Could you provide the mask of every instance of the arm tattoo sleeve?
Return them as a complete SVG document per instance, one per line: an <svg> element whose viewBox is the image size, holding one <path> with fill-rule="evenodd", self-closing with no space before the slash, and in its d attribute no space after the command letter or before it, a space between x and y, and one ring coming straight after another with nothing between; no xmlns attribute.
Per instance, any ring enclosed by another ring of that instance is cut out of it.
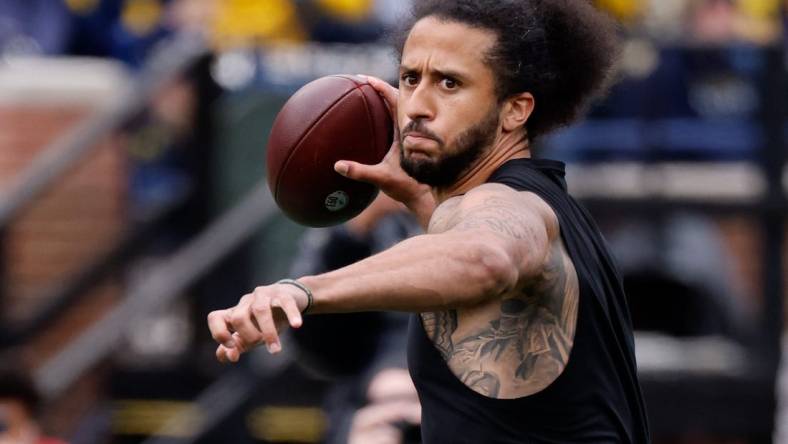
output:
<svg viewBox="0 0 788 444"><path fill-rule="evenodd" d="M422 313L422 319L423 325L428 336L446 361L449 359L453 351L452 335L455 331L457 327L457 316L456 309L444 312Z"/></svg>
<svg viewBox="0 0 788 444"><path fill-rule="evenodd" d="M430 232L482 230L503 238L523 260L523 270L528 270L527 282L501 299L485 304L482 317L478 311L466 317L466 309L422 314L422 321L426 332L457 378L474 391L495 398L513 398L530 395L544 389L556 379L567 365L574 340L578 310L579 286L575 268L558 234L557 222L547 222L524 200L510 199L504 194L487 195L468 203L455 201L436 212L430 227Z"/></svg>
<svg viewBox="0 0 788 444"><path fill-rule="evenodd" d="M518 205L509 200L494 196L486 197L480 204L465 209L461 214L455 213L455 225L451 228L458 231L475 230L481 229L501 237L510 242L514 242L519 245L521 250L532 254L539 251L543 251L548 241L546 229L543 223L532 223L535 219L533 210Z"/></svg>
<svg viewBox="0 0 788 444"><path fill-rule="evenodd" d="M473 390L490 397L510 398L529 395L544 389L558 377L567 364L573 343L576 324L579 293L577 277L572 263L559 241L552 253L540 279L521 293L499 302L499 317L474 330L474 334L454 338L450 333L457 328L457 312L431 313L423 316L425 328L455 375L467 386Z"/></svg>

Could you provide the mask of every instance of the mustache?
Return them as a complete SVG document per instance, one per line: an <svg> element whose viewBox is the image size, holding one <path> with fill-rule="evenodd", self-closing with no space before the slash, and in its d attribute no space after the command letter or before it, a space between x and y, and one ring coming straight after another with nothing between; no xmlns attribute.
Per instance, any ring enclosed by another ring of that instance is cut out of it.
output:
<svg viewBox="0 0 788 444"><path fill-rule="evenodd" d="M432 139L440 144L444 144L442 140L439 136L428 129L425 125L423 120L414 120L409 122L402 131L401 134L402 140L411 133L419 133L420 135L430 139Z"/></svg>

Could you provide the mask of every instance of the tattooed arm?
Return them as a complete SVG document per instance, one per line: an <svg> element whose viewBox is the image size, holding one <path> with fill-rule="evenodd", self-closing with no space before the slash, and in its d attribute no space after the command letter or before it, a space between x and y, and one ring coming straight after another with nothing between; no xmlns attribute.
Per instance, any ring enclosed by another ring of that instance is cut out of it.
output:
<svg viewBox="0 0 788 444"><path fill-rule="evenodd" d="M449 213L452 218L441 219L441 214L433 219L433 227L440 229L443 223L455 231L474 230L481 226L489 227L503 239L517 239L510 243L510 255L522 255L521 263L526 264L524 278L503 297L469 309L451 309L422 314L422 322L426 333L458 379L472 390L492 398L514 398L531 395L547 387L564 371L573 345L578 310L579 286L575 268L558 234L557 222L548 213L546 226L549 245L541 262L528 253L532 251L540 251L527 241L535 238L527 233L535 228L533 224L506 224L502 222L523 216L508 204L508 198L497 195L485 197L482 202L457 204L460 211ZM531 202L532 208L538 211L539 204ZM531 194L525 194L523 199L534 198Z"/></svg>
<svg viewBox="0 0 788 444"><path fill-rule="evenodd" d="M561 242L553 243L548 261L540 275L529 282L524 288L516 290L501 300L488 303L486 319L469 319L468 312L452 310L422 315L423 327L440 351L452 372L471 389L487 396L498 398L514 398L530 395L544 389L560 375L568 362L573 345L578 311L579 294L578 279L573 265ZM455 323L427 322L432 317L439 319L455 319Z"/></svg>
<svg viewBox="0 0 788 444"><path fill-rule="evenodd" d="M494 398L514 398L531 395L547 387L564 371L574 342L579 296L578 280L574 266L560 238L558 223L554 213L542 200L533 194L516 192L502 185L489 184L476 189L463 197L449 201L436 210L429 227L429 235L405 242L382 254L339 271L340 278L357 279L361 290L374 289L368 299L359 294L359 305L380 303L385 308L420 311L425 332L459 380L473 391ZM495 266L478 268L488 255L493 256ZM391 281L376 278L380 270L389 270ZM344 300L339 296L333 302Z"/></svg>
<svg viewBox="0 0 788 444"><path fill-rule="evenodd" d="M497 303L520 289L540 274L558 235L558 226L554 213L544 202L533 194L517 192L503 185L485 184L474 189L463 196L450 199L437 208L433 214L428 234L411 238L383 252L351 265L322 275L302 277L299 281L311 288L314 298L311 313L387 310L444 313L436 317L434 325L452 325L453 320L445 318L446 311L466 309ZM276 284L257 288L242 298L236 306L209 314L208 321L214 339L220 343L216 353L220 360L236 361L244 351L264 343L272 353L280 351L279 332L288 324L296 329L303 322L300 312L307 304L305 292L287 284ZM487 374L468 376L479 383L489 385ZM442 334L436 344L450 345L452 338ZM467 323L457 318L458 329L478 322ZM450 357L451 347L444 347L444 356Z"/></svg>
<svg viewBox="0 0 788 444"><path fill-rule="evenodd" d="M498 299L540 273L547 258L550 246L558 232L556 217L542 200L528 193L520 193L500 184L485 184L464 195L445 202L434 212L428 234L409 239L384 252L344 268L326 274L301 278L314 292L313 313L376 310L395 310L419 312L439 311L476 305L492 299Z"/></svg>

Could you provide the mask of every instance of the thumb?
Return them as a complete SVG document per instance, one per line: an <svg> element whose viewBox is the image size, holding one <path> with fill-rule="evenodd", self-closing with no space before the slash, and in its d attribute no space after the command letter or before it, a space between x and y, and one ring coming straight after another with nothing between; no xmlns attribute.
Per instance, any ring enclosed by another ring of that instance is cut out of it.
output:
<svg viewBox="0 0 788 444"><path fill-rule="evenodd" d="M385 179L385 175L379 170L376 165L367 165L356 162L343 160L335 163L334 168L336 172L345 177L355 180L370 183L374 185L379 185Z"/></svg>

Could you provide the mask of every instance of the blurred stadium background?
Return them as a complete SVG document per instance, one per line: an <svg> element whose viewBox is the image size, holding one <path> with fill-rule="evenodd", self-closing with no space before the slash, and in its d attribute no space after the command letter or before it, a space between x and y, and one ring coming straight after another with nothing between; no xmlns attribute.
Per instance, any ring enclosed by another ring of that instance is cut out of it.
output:
<svg viewBox="0 0 788 444"><path fill-rule="evenodd" d="M43 399L40 422L46 432L72 443L320 443L328 424L321 397L337 380L305 364L296 347L278 357L255 353L233 368L217 364L204 319L209 311L231 305L250 288L286 276L303 230L281 216L268 197L264 181L265 140L273 118L290 93L311 79L334 73L366 73L393 80L397 72L384 35L408 4L397 0L0 0L0 367L16 367L32 378ZM639 365L656 443L788 443L788 363L780 363L785 314L788 190L786 155L788 80L785 2L778 0L596 0L620 21L624 43L618 83L585 121L539 142L539 155L568 161L570 186L597 217L625 273L636 330ZM341 343L326 352L345 360ZM347 325L349 334L359 336L358 327Z"/></svg>

